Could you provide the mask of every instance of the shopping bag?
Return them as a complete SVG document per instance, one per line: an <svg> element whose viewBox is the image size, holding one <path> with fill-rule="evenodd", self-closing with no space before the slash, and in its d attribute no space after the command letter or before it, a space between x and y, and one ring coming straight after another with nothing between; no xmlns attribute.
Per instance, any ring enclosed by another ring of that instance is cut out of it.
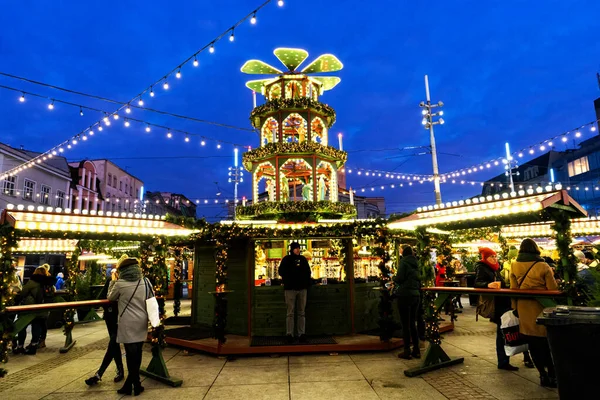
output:
<svg viewBox="0 0 600 400"><path fill-rule="evenodd" d="M519 330L519 318L515 316L513 310L509 310L501 316L501 330L505 343L504 349L507 356L513 356L517 354L522 353L528 350L528 346L524 335L521 334Z"/></svg>
<svg viewBox="0 0 600 400"><path fill-rule="evenodd" d="M153 290L149 283L147 279L145 279L146 291L146 309L147 313L151 326L155 328L159 326L160 324L159 306ZM150 293L151 297L148 296L148 293Z"/></svg>

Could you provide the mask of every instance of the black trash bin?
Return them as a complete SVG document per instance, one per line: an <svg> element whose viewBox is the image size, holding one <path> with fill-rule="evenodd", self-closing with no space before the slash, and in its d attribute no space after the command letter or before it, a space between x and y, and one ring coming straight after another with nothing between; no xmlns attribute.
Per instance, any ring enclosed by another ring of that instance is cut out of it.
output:
<svg viewBox="0 0 600 400"><path fill-rule="evenodd" d="M600 358L600 308L594 307L559 306L545 309L537 319L537 323L546 326L548 339L557 376L559 396L562 399L587 399L598 398L597 376L598 372L595 366Z"/></svg>

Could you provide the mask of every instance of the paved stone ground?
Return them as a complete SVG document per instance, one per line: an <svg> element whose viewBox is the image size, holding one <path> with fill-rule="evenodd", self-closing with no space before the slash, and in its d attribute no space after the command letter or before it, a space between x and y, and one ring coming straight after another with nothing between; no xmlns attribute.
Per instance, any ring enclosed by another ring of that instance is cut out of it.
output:
<svg viewBox="0 0 600 400"><path fill-rule="evenodd" d="M181 388L171 388L147 378L143 383L146 390L141 396L146 399L250 399L254 400L267 399L409 399L558 399L557 391L540 387L536 370L525 369L520 355L511 362L521 368L516 372L499 371L496 367L494 325L484 321L475 322L474 308L467 306L457 322L455 332L445 335L442 346L450 356L465 357L465 363L412 378L404 377L403 370L418 365L418 360L399 360L396 352L327 355L305 355L248 357L229 360L202 354L193 354L173 348L165 349L164 356L171 375L185 380ZM116 391L120 386L112 382L113 368L109 368L103 381L96 387L88 388L83 381L94 373L100 364L107 341L103 322L76 325L74 332L77 345L68 354L57 354L64 340L61 330L50 330L47 342L48 348L40 350L36 356L19 355L11 358L6 367L10 374L0 380L0 398L20 400L37 399L72 399L84 397L91 399L119 399ZM145 349L143 365L147 364L151 357L149 345Z"/></svg>

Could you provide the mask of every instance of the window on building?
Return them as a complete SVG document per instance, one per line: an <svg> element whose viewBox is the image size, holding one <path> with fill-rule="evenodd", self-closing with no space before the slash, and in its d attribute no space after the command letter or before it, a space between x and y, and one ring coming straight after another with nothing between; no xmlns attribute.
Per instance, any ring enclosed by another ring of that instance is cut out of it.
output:
<svg viewBox="0 0 600 400"><path fill-rule="evenodd" d="M136 199L139 199L139 189L138 187L135 191L136 197Z"/></svg>
<svg viewBox="0 0 600 400"><path fill-rule="evenodd" d="M17 178L16 176L12 176L6 178L3 183L3 193L10 196L15 196L16 194L16 182Z"/></svg>
<svg viewBox="0 0 600 400"><path fill-rule="evenodd" d="M538 166L533 166L529 168L527 168L524 172L524 177L525 181L530 180L536 178L539 174L539 170Z"/></svg>
<svg viewBox="0 0 600 400"><path fill-rule="evenodd" d="M64 208L65 192L61 191L57 191L56 199L56 207L63 208Z"/></svg>
<svg viewBox="0 0 600 400"><path fill-rule="evenodd" d="M82 184L84 187L88 187L88 176L85 170L84 169L83 175L83 179Z"/></svg>
<svg viewBox="0 0 600 400"><path fill-rule="evenodd" d="M113 186L116 190L117 186L117 177L115 176L113 176Z"/></svg>
<svg viewBox="0 0 600 400"><path fill-rule="evenodd" d="M23 198L26 199L30 200L34 200L35 186L35 182L27 179L25 179L24 184Z"/></svg>
<svg viewBox="0 0 600 400"><path fill-rule="evenodd" d="M125 194L128 194L128 184L125 184Z"/></svg>
<svg viewBox="0 0 600 400"><path fill-rule="evenodd" d="M112 186L112 174L109 173L108 176L107 184L108 186Z"/></svg>
<svg viewBox="0 0 600 400"><path fill-rule="evenodd" d="M119 183L119 190L122 191L123 191L123 183L121 180Z"/></svg>
<svg viewBox="0 0 600 400"><path fill-rule="evenodd" d="M585 156L578 159L568 163L568 169L569 177L572 177L589 171L589 165L587 156Z"/></svg>
<svg viewBox="0 0 600 400"><path fill-rule="evenodd" d="M40 203L42 204L49 205L50 203L50 199L51 189L49 186L43 185L41 187L41 196Z"/></svg>

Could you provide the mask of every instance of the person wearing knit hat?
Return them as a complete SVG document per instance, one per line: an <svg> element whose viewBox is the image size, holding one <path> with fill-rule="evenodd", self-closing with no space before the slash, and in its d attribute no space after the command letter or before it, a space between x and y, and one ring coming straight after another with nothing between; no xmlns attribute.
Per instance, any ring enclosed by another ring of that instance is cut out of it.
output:
<svg viewBox="0 0 600 400"><path fill-rule="evenodd" d="M307 290L311 283L311 269L307 259L300 254L301 248L300 244L293 241L290 245L290 253L283 258L280 264L278 272L282 278L284 287L285 299L287 308L286 321L286 335L288 343L293 343L294 339L294 327L296 327L300 342L306 342L305 329L305 310L307 299ZM297 323L295 323L295 316L297 310Z"/></svg>
<svg viewBox="0 0 600 400"><path fill-rule="evenodd" d="M118 302L118 324L116 341L125 345L128 375L123 386L116 392L119 394L138 395L145 390L140 381L140 370L142 359L143 342L146 340L148 331L148 314L146 308L146 299L152 296L154 292L150 283L143 275L138 259L124 256L119 260L117 272L113 275L108 288L107 300Z"/></svg>
<svg viewBox="0 0 600 400"><path fill-rule="evenodd" d="M475 266L476 273L475 288L486 289L498 289L507 287L500 273L500 266L497 259L497 253L492 249L487 247L483 247L478 250L482 258ZM497 325L496 340L497 365L498 369L513 371L520 369L510 364L510 359L506 354L504 348L504 339L500 327L502 314L511 309L511 302L509 297L493 296L494 308L490 321Z"/></svg>

